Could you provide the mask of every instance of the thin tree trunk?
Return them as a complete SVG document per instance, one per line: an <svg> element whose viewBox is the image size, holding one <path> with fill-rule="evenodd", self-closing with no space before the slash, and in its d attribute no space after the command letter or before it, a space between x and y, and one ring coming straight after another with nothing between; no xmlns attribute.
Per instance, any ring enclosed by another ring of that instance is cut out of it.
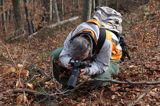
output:
<svg viewBox="0 0 160 106"><path fill-rule="evenodd" d="M96 7L95 0L92 0L92 9L93 11Z"/></svg>
<svg viewBox="0 0 160 106"><path fill-rule="evenodd" d="M64 18L64 0L62 0L62 7L61 5L62 13L62 21Z"/></svg>
<svg viewBox="0 0 160 106"><path fill-rule="evenodd" d="M17 29L21 28L22 24L21 16L20 5L20 1L18 0L12 0L13 10L14 18L15 30L19 30Z"/></svg>
<svg viewBox="0 0 160 106"><path fill-rule="evenodd" d="M102 0L95 0L95 5L96 7L100 7L102 4Z"/></svg>
<svg viewBox="0 0 160 106"><path fill-rule="evenodd" d="M53 0L50 0L50 22L54 21L53 20Z"/></svg>
<svg viewBox="0 0 160 106"><path fill-rule="evenodd" d="M80 9L80 4L79 0L77 0L77 7L79 11Z"/></svg>
<svg viewBox="0 0 160 106"><path fill-rule="evenodd" d="M72 18L75 14L75 9L76 5L75 4L75 0L72 0L72 12L71 10Z"/></svg>
<svg viewBox="0 0 160 106"><path fill-rule="evenodd" d="M91 18L92 4L92 0L83 0L83 12L82 21L85 21Z"/></svg>
<svg viewBox="0 0 160 106"><path fill-rule="evenodd" d="M50 0L40 0L44 8L43 10L44 12L44 20L48 22L50 18L49 14L48 14L50 11L50 5L49 7Z"/></svg>
<svg viewBox="0 0 160 106"><path fill-rule="evenodd" d="M54 5L55 12L56 14L58 24L60 21L59 13L57 5L57 1L56 0L52 0L54 1L53 5Z"/></svg>
<svg viewBox="0 0 160 106"><path fill-rule="evenodd" d="M7 30L6 26L6 22L4 9L3 4L4 4L4 0L0 0L0 5L2 13L1 15L2 19L2 23L3 31L5 34Z"/></svg>
<svg viewBox="0 0 160 106"><path fill-rule="evenodd" d="M106 4L104 5L108 6L108 2L110 1L106 0Z"/></svg>
<svg viewBox="0 0 160 106"><path fill-rule="evenodd" d="M8 18L9 22L11 22L12 16L12 11L13 10L9 9L8 14Z"/></svg>
<svg viewBox="0 0 160 106"><path fill-rule="evenodd" d="M29 17L29 14L27 6L27 0L24 0L24 6L25 10L26 20L28 28L29 35L35 32L35 31L32 21Z"/></svg>

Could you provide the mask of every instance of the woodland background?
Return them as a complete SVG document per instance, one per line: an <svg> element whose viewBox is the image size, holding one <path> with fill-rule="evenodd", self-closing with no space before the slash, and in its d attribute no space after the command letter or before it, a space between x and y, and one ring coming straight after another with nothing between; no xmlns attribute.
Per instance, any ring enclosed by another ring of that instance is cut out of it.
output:
<svg viewBox="0 0 160 106"><path fill-rule="evenodd" d="M63 42L69 32L74 29L77 25L83 21L85 21L91 17L95 7L100 6L109 6L121 12L123 16L123 29L125 34L124 37L128 44L131 57L131 60L125 60L125 62L121 63L121 72L118 76L114 77L116 80L123 81L134 81L139 82L143 81L150 82L160 82L160 7L160 0L85 0L0 0L0 106L26 105L29 106L54 106L58 105L63 106L125 106L160 106L160 90L159 84L153 84L149 85L141 84L116 84L112 83L105 89L90 91L90 86L84 85L72 93L68 95L61 93L57 93L61 86L54 79L48 80L52 75L52 67L50 61L50 55L51 51L58 47L63 46Z"/></svg>

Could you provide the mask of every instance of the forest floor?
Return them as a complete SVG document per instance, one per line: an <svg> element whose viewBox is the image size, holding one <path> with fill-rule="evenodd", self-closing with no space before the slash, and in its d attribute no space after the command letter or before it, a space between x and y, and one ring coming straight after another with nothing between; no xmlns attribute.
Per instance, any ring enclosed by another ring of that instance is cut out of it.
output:
<svg viewBox="0 0 160 106"><path fill-rule="evenodd" d="M51 71L50 56L51 51L58 47L63 46L63 42L67 35L74 27L80 23L80 20L66 25L62 27L64 28L59 27L54 30L46 30L41 34L37 37L33 37L32 39L23 39L9 43L4 42L0 40L0 81L0 106L26 105L37 106L57 106L55 105L64 106L135 106L160 106L160 85L148 85L140 84L142 85L124 84L116 84L110 83L110 85L106 88L91 91L89 86L85 85L85 84L81 87L68 95L62 94L55 94L61 86L60 84L53 80L47 81L42 81L47 77L52 75ZM131 56L131 60L125 60L125 62L120 63L121 69L120 67L121 72L118 76L114 77L116 80L125 81L127 80L139 82L144 81L150 82L155 81L160 81L160 15L160 9L158 10L156 5L151 3L137 9L136 11L124 15L124 27L125 35L124 37L129 47L129 51ZM34 65L40 68L40 70L30 69Z"/></svg>

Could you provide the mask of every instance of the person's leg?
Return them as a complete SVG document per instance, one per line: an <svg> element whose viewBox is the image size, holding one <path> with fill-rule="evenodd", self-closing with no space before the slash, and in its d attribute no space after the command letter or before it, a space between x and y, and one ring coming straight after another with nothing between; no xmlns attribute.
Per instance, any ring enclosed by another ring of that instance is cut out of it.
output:
<svg viewBox="0 0 160 106"><path fill-rule="evenodd" d="M59 47L61 48L58 48L52 51L51 54L52 61L55 61L59 59L59 56L63 48L64 47Z"/></svg>
<svg viewBox="0 0 160 106"><path fill-rule="evenodd" d="M54 78L60 83L64 86L66 86L67 82L69 78L68 74L66 72L66 68L63 67L59 65L59 56L63 48L61 47L62 48L58 48L53 51L52 50L51 56L52 60L53 70Z"/></svg>
<svg viewBox="0 0 160 106"><path fill-rule="evenodd" d="M103 73L99 75L98 75L93 79L98 80L103 82L101 86L105 86L109 84L108 83L107 80L105 83L105 79L106 80L112 79L112 75L117 75L119 72L119 61L111 61L109 66L107 70Z"/></svg>

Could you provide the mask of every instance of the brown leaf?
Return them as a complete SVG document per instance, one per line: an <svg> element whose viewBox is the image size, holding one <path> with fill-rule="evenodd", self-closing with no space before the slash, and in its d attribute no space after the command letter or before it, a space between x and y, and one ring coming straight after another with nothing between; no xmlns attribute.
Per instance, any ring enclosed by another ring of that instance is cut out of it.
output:
<svg viewBox="0 0 160 106"><path fill-rule="evenodd" d="M24 86L24 85L20 79L18 80L17 80L16 84L16 88L23 88Z"/></svg>
<svg viewBox="0 0 160 106"><path fill-rule="evenodd" d="M19 68L23 68L23 65L21 64L17 64L18 69Z"/></svg>
<svg viewBox="0 0 160 106"><path fill-rule="evenodd" d="M16 68L15 67L11 67L7 70L10 72L16 72Z"/></svg>
<svg viewBox="0 0 160 106"><path fill-rule="evenodd" d="M19 95L16 99L16 103L18 104L22 104L23 100L23 94Z"/></svg>
<svg viewBox="0 0 160 106"><path fill-rule="evenodd" d="M33 84L32 83L28 83L26 84L27 88L28 88L32 90L34 89Z"/></svg>
<svg viewBox="0 0 160 106"><path fill-rule="evenodd" d="M24 69L25 70L20 71L20 73L19 73L21 77L28 77L29 75L29 71Z"/></svg>
<svg viewBox="0 0 160 106"><path fill-rule="evenodd" d="M23 99L24 103L28 103L28 99L25 93L23 95Z"/></svg>
<svg viewBox="0 0 160 106"><path fill-rule="evenodd" d="M21 94L16 98L16 102L18 106L19 105L23 103L27 103L28 101L26 94Z"/></svg>

